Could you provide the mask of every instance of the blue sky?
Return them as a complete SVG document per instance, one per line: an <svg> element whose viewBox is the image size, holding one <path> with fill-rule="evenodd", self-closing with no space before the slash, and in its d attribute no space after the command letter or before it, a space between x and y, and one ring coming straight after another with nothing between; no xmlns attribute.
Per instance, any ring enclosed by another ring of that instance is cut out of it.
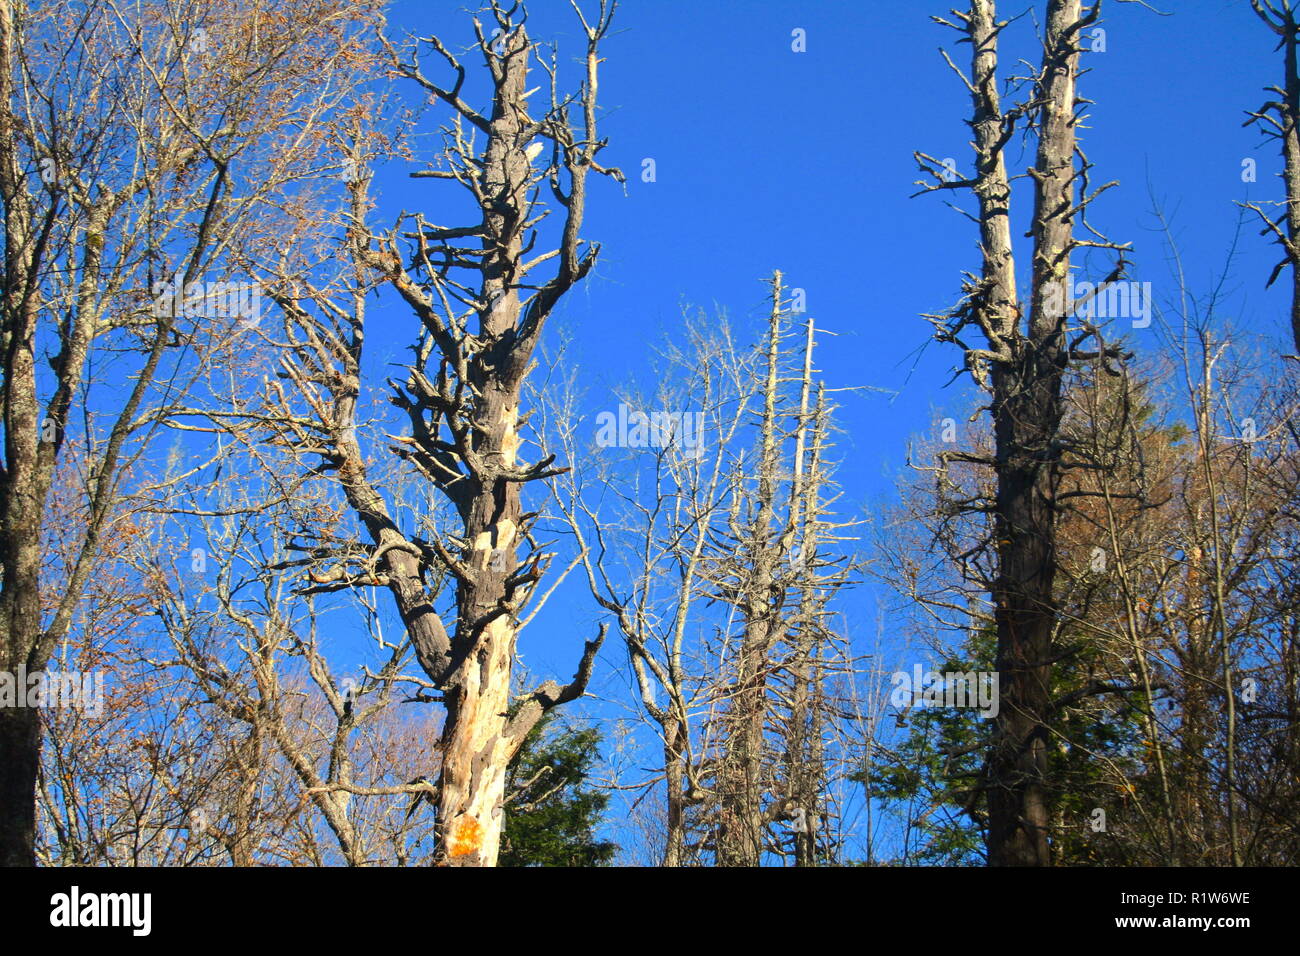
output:
<svg viewBox="0 0 1300 956"><path fill-rule="evenodd" d="M826 379L835 385L869 385L899 394L846 400L845 480L863 501L889 484L882 470L899 464L908 436L928 427L935 408L966 406L959 384L944 390L956 353L927 343L927 326L918 314L943 309L956 299L962 269L977 265L972 225L933 196L908 199L919 176L911 151L956 158L959 171L968 169L967 94L936 52L941 44L963 63L955 35L927 19L952 4L926 1L793 3L782 0L624 0L602 70L603 132L611 141L603 158L628 172L627 195L610 181L593 182L585 234L604 245L600 265L584 287L566 299L551 331L569 330L594 397L648 371L652 345L679 321L681 304L726 307L737 320L764 314L764 278L780 267L791 285L805 289L817 324L839 335L818 354ZM1083 140L1098 181L1120 180L1090 216L1113 240L1134 242L1134 277L1168 285L1162 237L1154 229L1148 185L1166 207L1192 276L1221 273L1241 198L1275 198L1281 161L1274 146L1240 124L1281 70L1270 39L1243 0L1171 0L1169 17L1114 0L1106 5L1107 52L1089 55L1081 91L1097 102ZM1262 334L1283 337L1283 296L1264 293L1263 282L1277 257L1250 229L1234 274L1241 319ZM470 41L462 3L395 2L391 26ZM575 54L579 43L567 1L533 2L530 31ZM383 209L438 209L441 187L393 174L382 178ZM1036 54L1028 16L1008 32L1002 61ZM1257 158L1259 182L1241 183L1241 161ZM643 184L638 173L646 156L656 162L657 182ZM807 30L807 53L791 52L791 30ZM1023 191L1014 213L1027 223L1031 196ZM1013 170L1033 159L1010 150Z"/></svg>
<svg viewBox="0 0 1300 956"><path fill-rule="evenodd" d="M607 179L592 182L585 234L604 246L596 274L566 298L550 326L551 344L563 329L574 337L569 357L584 370L591 415L616 406L614 388L635 380L648 387L653 347L679 323L682 304L723 308L748 329L765 312L763 280L777 267L801 289L819 326L839 335L824 341L817 361L828 384L886 390L842 396L839 479L852 506L864 510L891 492L910 437L970 407L970 392L962 382L947 386L957 353L931 344L921 313L943 310L957 299L961 270L977 267L974 226L934 196L916 198L914 148L969 168L968 95L938 55L941 44L964 66L969 52L928 18L953 4L941 1L862 2L763 0L624 0L601 68L602 132L612 144L601 159L628 172L627 194ZM1120 181L1091 211L1090 219L1114 240L1134 243L1132 278L1151 281L1157 300L1172 292L1163 237L1153 228L1152 193L1170 216L1194 288L1205 289L1221 274L1239 213L1233 200L1279 198L1281 160L1275 145L1241 123L1280 75L1281 59L1245 0L1163 0L1168 16L1112 0L1105 4L1105 52L1087 54L1081 92L1096 102L1082 140L1099 182ZM1230 270L1229 311L1240 326L1274 344L1286 342L1284 283L1266 293L1262 286L1277 257L1252 225ZM568 676L598 609L575 587L526 634L521 650L535 673ZM392 32L435 33L460 49L472 40L462 2L402 1L389 10ZM422 209L436 220L446 186L407 179L403 168L382 173L379 223L401 209ZM559 42L562 58L581 49L567 0L534 0L529 23L532 36ZM1003 43L1004 68L1021 56L1038 59L1032 11L1008 30ZM874 596L868 586L850 601L854 636L870 642L875 630ZM373 339L378 352L395 356L405 341L398 316ZM622 656L609 648L596 687L613 692ZM1032 196L1022 182L1013 211L1019 225L1027 222ZM1131 333L1139 354L1160 348L1154 329ZM1022 172L1033 156L1012 146L1007 156L1013 172ZM1258 162L1258 182L1242 183L1242 160ZM639 176L645 157L656 161L656 182L644 183ZM807 52L790 49L794 29L806 30ZM1002 6L1006 18L1031 7L1023 1Z"/></svg>

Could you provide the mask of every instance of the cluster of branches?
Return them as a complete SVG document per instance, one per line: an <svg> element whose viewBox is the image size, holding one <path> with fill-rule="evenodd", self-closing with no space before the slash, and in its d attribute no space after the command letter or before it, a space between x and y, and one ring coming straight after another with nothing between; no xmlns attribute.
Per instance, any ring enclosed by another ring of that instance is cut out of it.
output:
<svg viewBox="0 0 1300 956"><path fill-rule="evenodd" d="M75 616L91 585L97 561L120 521L150 497L169 495L166 484L128 484L123 477L153 447L168 409L225 357L223 345L237 325L228 314L210 318L202 286L184 308L159 308L159 283L180 287L180 302L200 276L214 282L232 277L235 250L266 228L270 214L315 167L319 132L364 74L359 52L374 15L369 3L304 1L284 4L274 13L233 3L27 4L7 0L0 5L0 209L3 216L2 406L5 452L0 471L0 567L0 668L38 672L73 631ZM35 856L35 802L41 734L37 709L11 706L0 713L0 864L30 863ZM51 521L56 469L76 465L76 491L63 527ZM58 581L43 577L42 549L57 535L68 557ZM110 365L120 381L110 385L101 372Z"/></svg>
<svg viewBox="0 0 1300 956"><path fill-rule="evenodd" d="M838 496L829 459L834 406L812 363L817 328L811 318L791 311L781 272L771 278L770 311L762 336L752 347L736 340L727 322L688 317L688 344L669 346L653 397L622 396L629 415L666 414L675 424L662 439L639 449L585 448L574 394L549 404L548 426L558 432L569 459L599 462L568 477L556 501L574 538L592 595L614 619L626 651L638 721L649 727L656 771L645 780L620 782L653 812L652 841L660 864L751 866L776 858L807 866L836 861L842 845L837 800L853 722L842 705L857 672L832 601L851 580L850 522L833 516Z"/></svg>
<svg viewBox="0 0 1300 956"><path fill-rule="evenodd" d="M1243 718L1248 712L1274 768L1294 758L1296 725L1286 720L1293 612L1291 588L1276 589L1272 579L1294 555L1290 512L1296 460L1290 396L1223 373L1228 340L1210 330L1220 288L1202 306L1179 273L1164 346L1181 360L1182 403L1150 394L1160 381L1135 382L1125 347L1072 294L1071 256L1081 250L1114 254L1093 285L1095 297L1126 276L1128 246L1107 241L1086 221L1090 205L1114 183L1090 188L1091 165L1076 138L1088 102L1076 89L1085 32L1099 21L1101 3L1048 2L1039 67L1005 87L1025 93L1011 108L1003 104L997 47L1010 22L998 20L992 0L976 0L938 23L958 31L972 50L969 72L947 59L972 96L973 174L965 179L943 178L937 162L918 152L920 168L936 178L921 191L969 190L974 196L982 266L966 278L963 300L949 312L929 317L937 340L961 348L964 368L989 401L972 415L969 442L930 449L934 465L917 467L928 479L909 490L902 519L882 532L882 573L920 607L931 634L959 634L960 656L996 670L1001 691L998 715L988 729L949 720L916 732L906 747L872 751L890 765L889 794L911 800L928 787L922 815L907 824L929 827L939 853L970 852L973 844L951 839L953 828L971 827L981 835L976 856L998 866L1098 861L1240 864L1289 860L1296 832L1257 797L1295 799L1288 784L1266 783L1245 770ZM1023 307L1017 296L1006 149L1018 133L1033 141L1030 291ZM1289 10L1256 3L1256 11L1282 33L1294 79L1294 21ZM910 776L896 758L918 760L927 737L936 761ZM1253 115L1258 121L1273 108L1285 139L1286 104L1276 103ZM1105 830L1106 809L1125 826ZM924 824L938 806L953 813Z"/></svg>
<svg viewBox="0 0 1300 956"><path fill-rule="evenodd" d="M521 463L522 391L543 326L562 296L594 268L600 248L581 237L589 173L623 179L598 161L597 104L600 44L609 32L616 3L572 9L582 31L582 76L573 93L562 91L558 53L529 38L521 5L488 2L471 48L490 84L484 110L471 107L465 63L438 37L389 38L375 3L304 0L270 9L222 1L0 6L0 197L4 205L4 435L0 667L41 671L59 646L103 647L74 622L110 543L127 527L142 543L115 556L143 584L139 600L170 643L154 704L180 693L194 721L245 738L223 768L233 814L221 842L236 863L253 860L259 825L309 804L349 864L411 854L410 826L360 834L352 797L425 797L434 808L434 861L490 866L499 847L507 767L542 714L583 694L603 632L587 643L571 682L546 681L516 701L511 684L516 635L545 601L538 589L552 558L521 505L521 487L557 475L552 456ZM463 226L441 226L416 213L377 233L369 224L371 162L406 157L405 128L377 128L368 118L402 115L376 77L402 84L448 110L440 155L413 177L458 185L476 212ZM37 707L0 711L0 862L35 860L42 728ZM408 309L411 362L387 387L404 423L376 442L363 420L372 394L363 361L368 298L385 291ZM418 702L442 704L441 739L407 757L438 764L405 783L374 767L367 784L357 780L401 686ZM45 856L91 858L113 840L72 836L103 825L96 794L65 774L45 809L62 830L40 848ZM344 690L319 628L317 599L363 612L379 658ZM227 280L241 280L264 293L280 322L226 308ZM403 628L394 640L379 632L377 587L388 591ZM98 392L98 355L127 377L127 394ZM150 476L148 449L166 431L179 436L166 467ZM209 576L173 574L179 535ZM62 525L51 522L56 472L69 482L77 471L81 488L64 487ZM271 799L260 771L272 758L290 784ZM41 572L50 548L65 555L58 577ZM206 789L168 769L175 793ZM168 814L185 816L188 797L175 796Z"/></svg>

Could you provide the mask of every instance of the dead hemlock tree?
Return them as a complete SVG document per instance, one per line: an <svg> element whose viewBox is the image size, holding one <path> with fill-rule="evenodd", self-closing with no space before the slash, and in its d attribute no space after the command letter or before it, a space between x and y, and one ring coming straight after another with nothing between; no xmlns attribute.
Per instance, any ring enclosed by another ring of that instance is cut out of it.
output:
<svg viewBox="0 0 1300 956"><path fill-rule="evenodd" d="M1261 235L1272 235L1285 254L1283 258L1274 268L1266 285L1271 286L1288 264L1292 271L1291 324L1296 355L1300 357L1300 65L1297 60L1300 49L1300 24L1289 0L1282 0L1280 5L1272 0L1251 0L1252 9L1279 38L1278 47L1283 51L1285 78L1283 87L1274 86L1267 89L1279 99L1267 102L1256 110L1247 112L1250 118L1242 125L1259 124L1265 135L1280 140L1284 162L1285 199L1281 213L1269 213L1256 203L1241 204L1256 213L1264 223ZM1280 224L1286 222L1285 232Z"/></svg>
<svg viewBox="0 0 1300 956"><path fill-rule="evenodd" d="M719 865L757 865L769 851L808 866L831 858L828 790L832 769L829 676L848 671L841 640L827 624L829 598L845 583L845 558L833 548L845 523L831 521L832 486L824 456L831 408L813 373L811 319L798 349L786 344L792 322L778 272L773 283L773 310L761 346L739 346L725 323L688 324L689 348L670 348L655 397L657 407L700 418L695 428L680 420L672 433L612 464L608 447L585 454L601 464L569 476L557 503L573 533L590 588L598 603L612 614L626 647L634 693L662 751L656 774L629 790L664 785L663 866L691 865L711 854ZM551 416L569 457L582 456L575 401ZM616 500L597 502L584 483L603 473L618 473ZM654 429L654 417L629 398L626 403Z"/></svg>
<svg viewBox="0 0 1300 956"><path fill-rule="evenodd" d="M757 849L793 859L794 866L805 867L835 861L831 823L835 814L831 791L836 764L845 765L844 755L831 752L841 738L833 729L842 708L831 683L855 675L842 638L829 622L831 599L849 582L850 560L837 549L850 538L840 533L857 523L833 521L830 508L839 497L827 460L832 410L824 381L813 382L815 329L811 315L805 321L801 362L785 374L776 374L783 325L781 274L774 276L774 307L769 329L769 373L765 379L757 494L751 505L740 485L733 486L730 533L744 532L733 560L724 560L717 570L738 585L744 625L726 753L722 758L723 778L738 765L753 764L738 777L771 780L769 803L756 806L736 802L751 815L749 826L764 822ZM760 860L742 822L739 840L720 832L717 843L725 861L755 866ZM788 560L766 595L748 569L761 566L772 548ZM787 380L798 384L798 406L789 411L779 394ZM766 702L750 691L745 683L766 684ZM785 456L780 453L792 427L795 447ZM747 525L735 521L745 506L754 509ZM788 492L777 490L788 479Z"/></svg>
<svg viewBox="0 0 1300 956"><path fill-rule="evenodd" d="M812 406L814 325L808 316L795 368L787 370L788 350L782 346L791 320L780 271L772 278L772 305L764 347L756 456L729 477L726 519L715 532L715 549L703 568L706 585L714 597L735 610L740 632L726 670L729 680L718 716L719 749L710 769L716 800L712 839L718 866L758 866L768 845L780 852L782 841L772 839L773 823L785 820L794 834L795 864L806 866L816 862L817 832L826 815L821 699L826 673L832 663L826 647L837 639L825 622L828 600L846 581L845 557L831 555L828 548L847 539L836 532L853 524L828 520L833 485L823 459L829 416L824 383L817 383L817 407ZM797 387L798 405L791 410L787 393L792 383ZM775 740L769 736L773 723L779 730Z"/></svg>
<svg viewBox="0 0 1300 956"><path fill-rule="evenodd" d="M774 717L781 744L776 792L784 796L775 815L778 821L789 821L794 863L804 867L835 861L830 822L830 786L836 757L828 752L827 739L838 717L845 713L830 685L832 676L853 681L853 666L844 668L835 650L843 640L828 623L830 600L838 589L848 584L847 569L828 555L829 543L847 540L834 532L849 525L829 521L829 508L840 495L832 494L826 457L832 409L824 382L818 382L815 406L809 408L813 337L810 317L801 389L800 422L790 503L798 543L792 565L795 576L791 614L783 637L785 665L773 675ZM778 840L777 852L785 852Z"/></svg>
<svg viewBox="0 0 1300 956"><path fill-rule="evenodd" d="M769 782L766 733L770 707L769 686L788 593L786 556L797 551L798 510L802 503L801 489L791 488L792 509L784 522L778 515L778 488L783 457L779 443L778 404L781 392L782 278L778 271L772 279L772 309L767 333L761 392L756 397L760 405L758 455L752 462L754 478L737 468L729 483L729 507L721 552L706 569L706 579L722 600L738 611L740 634L734 659L729 662L729 685L724 688L719 751L711 779L716 796L713 842L718 866L757 866L761 859L766 828L765 806ZM798 426L802 453L807 397Z"/></svg>
<svg viewBox="0 0 1300 956"><path fill-rule="evenodd" d="M1082 101L1076 91L1083 31L1100 20L1100 2L1085 9L1079 0L1048 0L1042 58L1029 101L1004 110L999 96L998 39L1006 23L997 20L994 0L972 0L968 10L936 21L961 33L973 49L969 77L948 58L970 93L973 101L974 175L955 181L941 163L922 153L915 154L922 170L934 178L921 192L969 188L977 200L982 266L978 275L967 275L962 302L949 313L930 317L937 339L963 349L965 370L990 397L995 449L992 457L956 452L940 455L940 470L952 460L992 469L997 482L994 500L973 506L994 515L993 536L979 547L995 549L997 570L991 596L996 627L1001 701L985 771L989 817L988 858L992 865L1048 865L1051 812L1047 766L1052 708L1051 678L1057 620L1056 598L1058 490L1067 462L1061 434L1064 374L1074 362L1100 363L1112 373L1125 354L1105 341L1102 328L1077 312L1083 301L1074 301L1070 258L1080 247L1118 251L1118 265L1099 286L1101 290L1124 275L1126 246L1108 242L1086 224L1086 208L1114 182L1089 192L1089 164L1076 141ZM1012 193L1003 150L1021 121L1034 132L1037 147L1034 165L1027 171L1034 184L1030 296L1025 316L1017 297L1010 211ZM1076 219L1097 238L1074 237ZM981 346L966 343L972 333L983 337Z"/></svg>
<svg viewBox="0 0 1300 956"><path fill-rule="evenodd" d="M467 69L438 38L419 38L408 60L390 47L395 69L453 112L439 163L413 176L459 183L480 211L478 220L462 226L439 226L418 215L407 216L384 236L373 236L365 224L367 175L353 178L347 240L356 275L344 306L287 275L272 294L285 315L294 344L283 373L297 396L278 398L287 441L324 458L320 470L334 473L369 540L360 572L334 571L333 587L386 585L413 641L419 662L446 709L436 796L439 861L449 865L495 865L503 823L502 806L509 762L544 711L583 696L604 631L587 643L573 680L564 686L549 680L519 700L511 700L515 644L527 606L552 559L530 533L536 515L522 510L521 487L562 473L550 455L531 465L519 462L522 390L545 322L562 296L592 270L600 248L580 238L590 171L622 180L621 173L598 164L597 105L598 48L609 29L616 1L602 0L594 22L573 6L585 35L585 77L577 93L560 97L555 59L543 59L541 45L528 38L521 9L492 1L486 6L496 26L490 37L475 18L476 48L492 80L491 108L481 114L461 98ZM451 503L462 529L429 541L401 528L372 478L356 425L366 294L376 282L392 286L418 321L405 380L391 382L393 403L405 413L411 434L395 437L390 449ZM455 584L455 617L448 628L435 608L427 581L445 572ZM550 79L546 105L534 116L528 82L533 58ZM417 58L428 47L456 77L448 88L426 77ZM559 209L561 221L555 249L537 252L541 221ZM299 400L310 409L306 418L292 407Z"/></svg>
<svg viewBox="0 0 1300 956"><path fill-rule="evenodd" d="M196 279L226 280L231 249L306 165L318 122L357 77L349 76L356 40L370 5L293 0L270 16L226 17L223 4L177 5L147 0L123 10L112 4L0 2L0 201L4 223L2 322L4 462L0 467L0 669L40 671L70 632L102 546L130 491L129 469L161 427L157 413L192 384L214 335L238 322L229 314L194 316L214 308ZM41 722L34 707L0 708L0 864L32 865ZM48 501L55 468L77 441L88 449L80 512L78 553L61 582L41 581ZM89 372L108 364L123 377L102 391ZM48 617L41 610L42 585L59 596ZM159 296L159 283L183 287L176 295Z"/></svg>

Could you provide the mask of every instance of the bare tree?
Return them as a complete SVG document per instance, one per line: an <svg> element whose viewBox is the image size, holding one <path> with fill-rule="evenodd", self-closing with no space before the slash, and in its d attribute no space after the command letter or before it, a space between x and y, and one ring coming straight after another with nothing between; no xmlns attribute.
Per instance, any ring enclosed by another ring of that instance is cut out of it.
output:
<svg viewBox="0 0 1300 956"><path fill-rule="evenodd" d="M1256 202L1243 204L1258 215L1264 225L1261 235L1271 235L1283 251L1283 259L1274 268L1266 285L1271 285L1288 265L1292 271L1291 325L1296 353L1300 355L1300 68L1296 51L1300 48L1300 26L1290 0L1250 0L1252 9L1266 26L1279 37L1278 47L1283 53L1284 77L1282 85L1269 87L1268 92L1277 96L1248 114L1250 118L1243 125L1257 124L1265 135L1280 141L1284 167L1285 200L1271 205L1283 207L1280 212L1269 212Z"/></svg>
<svg viewBox="0 0 1300 956"><path fill-rule="evenodd" d="M552 454L521 464L522 393L545 322L563 295L591 272L600 249L581 238L589 172L623 178L598 163L597 107L599 46L608 33L616 3L603 1L593 21L574 6L585 39L583 80L576 94L561 95L557 64L526 32L522 7L488 3L490 35L475 18L476 51L492 81L490 108L480 113L462 98L467 69L437 37L417 38L408 56L389 45L393 70L452 111L439 161L413 176L457 183L474 203L479 218L462 226L440 226L414 214L380 237L367 228L367 156L354 154L346 218L348 273L337 288L310 284L291 269L273 272L273 295L286 318L292 348L282 367L292 390L270 396L281 443L324 458L319 470L335 475L368 540L350 546L347 554L362 564L356 572L335 568L337 587L384 585L391 592L421 665L445 709L437 790L439 861L449 865L495 865L499 846L507 768L529 731L546 711L583 695L604 632L588 642L572 682L548 681L514 702L511 682L516 640L550 559L530 533L536 514L523 511L521 488L561 473ZM401 527L372 474L355 424L367 294L379 283L393 288L418 322L410 337L415 357L403 380L389 382L409 434L394 436L390 449L449 503L461 528L427 538ZM445 573L454 584L454 620L444 625L429 578ZM534 60L549 78L549 99L534 119L529 82ZM448 87L424 75L419 54L428 49L456 78ZM557 208L561 221L553 250L539 253L540 225ZM542 190L548 191L555 207L543 209ZM548 279L539 270L555 263Z"/></svg>
<svg viewBox="0 0 1300 956"><path fill-rule="evenodd" d="M1063 383L1067 368L1080 361L1121 359L1121 350L1104 342L1101 327L1078 314L1072 291L1071 255L1082 246L1121 250L1119 264L1101 284L1103 288L1124 273L1123 247L1098 239L1075 238L1074 225L1110 183L1088 192L1089 165L1076 140L1081 101L1076 90L1082 32L1100 19L1100 2L1086 8L1077 0L1052 0L1047 5L1040 62L1028 101L1007 110L1000 102L997 43L1006 23L997 19L993 0L972 0L968 9L936 21L959 32L973 49L969 76L948 60L970 92L973 101L974 175L961 180L928 155L917 153L918 164L936 180L922 190L971 189L977 201L982 268L966 280L964 301L950 313L932 317L936 339L962 348L965 370L989 395L994 437L992 456L949 453L942 462L960 461L993 469L996 485L992 503L971 503L994 514L992 536L980 545L996 552L996 574L991 593L998 642L997 665L1001 695L995 738L986 764L989 812L989 858L992 865L1047 865L1050 861L1047 756L1050 745L1051 679L1057 618L1056 598L1058 493L1063 472ZM1017 296L1010 216L1012 193L1004 150L1022 119L1034 130L1037 156L1028 173L1034 184L1030 294L1024 311ZM983 345L967 345L971 333L982 336Z"/></svg>
<svg viewBox="0 0 1300 956"><path fill-rule="evenodd" d="M642 792L638 802L648 799L647 788L663 781L662 866L678 867L699 861L699 849L688 845L688 814L710 799L701 769L707 742L701 738L701 715L717 700L723 662L702 647L701 631L711 626L705 611L705 567L715 546L712 537L727 511L729 479L740 466L741 440L755 402L753 370L758 356L734 339L728 323L701 317L687 322L687 346L669 349L653 399L621 395L629 428L640 427L644 440L622 455L616 449L618 435L607 445L584 433L575 393L548 400L546 430L556 435L569 460L588 463L568 473L555 499L574 536L578 556L595 600L612 615L627 653L630 685L639 716L652 726L659 750L650 779L619 784ZM699 426L686 435L687 419L672 417L649 446L654 405L662 416L692 416ZM612 501L601 501L604 486L615 490Z"/></svg>
<svg viewBox="0 0 1300 956"><path fill-rule="evenodd" d="M428 710L404 704L426 694L428 682L406 672L411 644L400 627L391 640L371 595L357 589L344 592L357 606L330 599L303 572L317 561L290 549L305 528L334 536L349 512L330 499L334 482L284 466L297 463L255 443L242 394L257 373L257 347L236 339L248 362L223 363L232 393L219 401L206 430L193 413L169 424L192 437L207 430L230 440L221 455L182 484L166 472L154 483L170 489L168 505L137 499L134 512L115 522L80 613L83 622L59 650L59 670L99 671L111 689L94 714L64 707L46 710L47 739L40 783L39 860L94 865L303 865L400 863L432 857L432 825L415 810L434 788L437 726ZM341 667L337 661L347 632L363 630L371 639L364 663ZM180 455L171 454L168 468L186 468ZM76 557L57 553L53 566ZM392 486L400 503L406 486Z"/></svg>
<svg viewBox="0 0 1300 956"><path fill-rule="evenodd" d="M643 791L663 783L663 866L687 865L712 856L719 866L757 866L769 852L792 856L800 866L828 857L831 766L838 758L826 752L834 700L826 677L849 670L841 636L830 627L828 601L845 582L848 560L830 508L836 497L825 452L832 408L812 364L815 327L807 318L797 346L790 342L796 321L779 271L771 281L771 310L758 345L737 343L726 321L688 320L686 346L669 346L652 399L622 396L620 413L602 412L595 449L585 453L575 399L551 406L548 426L559 433L571 459L602 462L572 473L559 499L595 600L612 615L628 654L630 684L661 751L655 773L645 780L621 785ZM615 418L627 434L614 435Z"/></svg>
<svg viewBox="0 0 1300 956"><path fill-rule="evenodd" d="M1 666L39 672L66 635L126 486L124 472L160 430L157 412L194 381L192 352L219 324L234 328L246 315L212 318L211 281L229 277L229 253L267 204L299 176L314 145L314 128L348 86L359 31L370 13L368 3L293 1L275 15L234 15L223 3L45 4L37 7L8 0L0 5L0 191L4 220L3 325L3 416L6 450L0 474ZM34 709L23 707L0 710L0 863L29 865L33 860L35 780L39 761L39 718ZM83 422L89 424L81 543L52 613L41 619L41 552L52 473L69 437ZM96 356L108 352L135 363L127 386L110 395L92 387Z"/></svg>
<svg viewBox="0 0 1300 956"><path fill-rule="evenodd" d="M322 502L300 483L288 507L268 508L264 502L246 501L239 508L226 491L221 516L202 519L202 539L191 530L187 546L202 541L199 551L212 574L180 574L160 561L171 549L160 546L137 558L156 587L153 604L174 651L174 660L205 704L216 712L231 739L244 741L236 777L242 784L219 815L217 799L202 804L205 833L220 835L234 865L249 865L273 852L329 859L308 827L303 834L311 842L296 850L284 845L266 812L253 813L269 793L291 807L312 806L348 866L391 861L413 852L422 820L402 811L431 795L437 763L430 741L437 727L427 718L417 726L424 741L405 732L396 711L404 701L417 701L427 691L427 682L405 673L412 649L406 634L387 639L376 608L364 591L349 592L361 606L378 665L342 669L331 661L326 632L357 616L357 608L318 606L316 585L303 581L302 568L313 560L292 556L293 529L306 526ZM186 546L180 565L196 550ZM378 803L379 812L367 812L369 803Z"/></svg>

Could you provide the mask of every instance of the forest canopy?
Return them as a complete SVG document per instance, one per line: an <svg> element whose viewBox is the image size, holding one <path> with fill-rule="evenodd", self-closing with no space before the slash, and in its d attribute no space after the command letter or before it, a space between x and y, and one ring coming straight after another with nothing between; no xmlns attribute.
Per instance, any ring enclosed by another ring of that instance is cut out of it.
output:
<svg viewBox="0 0 1300 956"><path fill-rule="evenodd" d="M392 4L374 0L0 0L0 430L0 864L7 866L1286 867L1300 862L1300 449L1300 14L1288 0L1182 4L1168 11L1141 0L923 3L813 11L779 0L727 12L621 0Z"/></svg>

